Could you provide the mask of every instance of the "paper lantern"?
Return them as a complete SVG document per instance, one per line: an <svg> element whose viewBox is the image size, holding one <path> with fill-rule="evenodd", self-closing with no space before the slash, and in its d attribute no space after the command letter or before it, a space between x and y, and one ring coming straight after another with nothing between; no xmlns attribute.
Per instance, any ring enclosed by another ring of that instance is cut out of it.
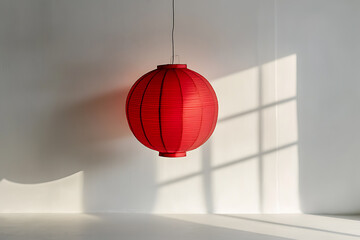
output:
<svg viewBox="0 0 360 240"><path fill-rule="evenodd" d="M126 113L128 122L131 130L135 136L142 144L151 149L158 151L160 156L169 157L182 157L186 156L186 152L195 149L205 143L213 132L217 121L218 111L218 104L216 94L208 81L199 74L187 68L187 64L168 64L166 65L160 65L154 70L149 72L141 77L132 87L128 95L126 103Z"/></svg>

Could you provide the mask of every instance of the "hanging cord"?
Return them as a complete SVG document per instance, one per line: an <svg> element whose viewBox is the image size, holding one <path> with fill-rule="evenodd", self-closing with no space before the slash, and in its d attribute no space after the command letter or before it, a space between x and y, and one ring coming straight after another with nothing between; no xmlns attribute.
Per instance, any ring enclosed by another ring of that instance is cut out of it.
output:
<svg viewBox="0 0 360 240"><path fill-rule="evenodd" d="M175 54L174 42L174 38L175 22L175 0L172 0L172 57L171 64L174 64Z"/></svg>

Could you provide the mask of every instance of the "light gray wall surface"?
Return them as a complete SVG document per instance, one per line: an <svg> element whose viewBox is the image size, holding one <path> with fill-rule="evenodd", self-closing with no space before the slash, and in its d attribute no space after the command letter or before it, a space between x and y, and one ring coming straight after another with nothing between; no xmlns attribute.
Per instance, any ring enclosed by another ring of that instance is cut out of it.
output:
<svg viewBox="0 0 360 240"><path fill-rule="evenodd" d="M127 125L124 109L126 96L131 86L141 75L170 60L171 50L171 0L102 1L88 0L47 1L43 0L0 0L0 212L109 212L250 213L265 212L360 213L359 136L359 78L360 2L355 0L336 1L248 0L204 1L180 0L176 2L176 54L180 56L180 61L209 79L219 98L219 121L214 134L205 146L188 154L186 158L173 159L159 158L155 152L142 146L132 135Z"/></svg>
<svg viewBox="0 0 360 240"><path fill-rule="evenodd" d="M360 165L359 157L360 135L360 112L358 108L360 100L360 74L357 70L360 65L359 57L360 51L359 43L360 37L360 30L356 27L360 22L360 2L356 1L280 1L279 10L279 40L278 44L285 51L296 51L298 58L298 85L299 157L299 170L300 198L303 211L309 212L360 213L360 176L358 172Z"/></svg>

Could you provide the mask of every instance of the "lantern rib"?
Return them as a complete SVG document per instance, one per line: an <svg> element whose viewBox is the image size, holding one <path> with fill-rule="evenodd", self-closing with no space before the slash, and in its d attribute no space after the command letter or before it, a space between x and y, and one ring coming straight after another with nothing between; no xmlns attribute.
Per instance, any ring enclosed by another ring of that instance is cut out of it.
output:
<svg viewBox="0 0 360 240"><path fill-rule="evenodd" d="M146 134L143 122L142 115L142 109L144 97L148 88L148 86L149 86L151 82L157 74L161 72L159 69L157 73L156 73L151 77L144 90L144 93L143 93L140 105L140 119L141 125L144 135L150 146L153 146L151 147L156 148L151 143L148 138Z"/></svg>
<svg viewBox="0 0 360 240"><path fill-rule="evenodd" d="M197 136L191 145L190 144L189 150L191 150L194 145L197 141L200 135L201 128L203 120L203 106L201 106L201 113L200 124L200 128L198 130ZM197 85L195 83L195 82L192 78L187 72L182 69L179 69L188 76L193 83L195 87L199 97L200 99L200 95Z"/></svg>
<svg viewBox="0 0 360 240"><path fill-rule="evenodd" d="M210 83L205 81L204 81L203 76L202 76L198 73L189 69L187 70L190 71L196 75L203 81L207 87L209 91L213 91L216 92L211 88L209 87ZM215 122L214 120L211 128L212 131L209 132L208 135L205 139L206 142L210 137L211 136L216 125L216 120ZM213 115L215 120L217 119L218 113L217 113ZM218 101L216 97L216 93L212 96L215 96L215 102L219 102Z"/></svg>
<svg viewBox="0 0 360 240"><path fill-rule="evenodd" d="M183 119L184 105L184 101L182 92L182 88L181 85L180 80L174 68L173 70L175 75L178 80L180 91L181 96L182 108L182 114L181 118ZM181 121L181 125L182 125L181 127L182 131L181 129L181 133L178 149L179 151L181 146L182 141L184 128L183 127L183 121Z"/></svg>
<svg viewBox="0 0 360 240"><path fill-rule="evenodd" d="M141 77L134 85L130 90L126 103L127 106L130 104L130 101L135 90L138 85L141 81L147 77L152 73L156 71L157 70L152 70L154 71L151 71ZM126 115L130 129L134 133L133 128L130 121L129 120L129 111L128 107L126 107ZM155 73L154 75L156 75Z"/></svg>
<svg viewBox="0 0 360 240"><path fill-rule="evenodd" d="M169 70L166 70L161 83L160 93L159 100L159 124L160 136L163 146L165 150L166 153L167 151L163 138L162 128L161 119L161 105L162 95L163 87L166 75L168 71Z"/></svg>

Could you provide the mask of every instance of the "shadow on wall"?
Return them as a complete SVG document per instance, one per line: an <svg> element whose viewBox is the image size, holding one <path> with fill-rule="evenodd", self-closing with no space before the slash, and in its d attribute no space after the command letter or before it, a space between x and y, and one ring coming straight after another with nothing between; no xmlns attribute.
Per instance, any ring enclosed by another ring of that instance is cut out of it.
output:
<svg viewBox="0 0 360 240"><path fill-rule="evenodd" d="M111 92L72 104L62 104L70 106L52 106L43 113L36 115L36 120L27 118L32 124L15 127L21 127L26 131L12 132L15 142L8 142L7 157L2 157L1 164L1 173L0 190L3 196L0 201L1 211L10 212L71 212L86 211L86 206L91 206L91 202L98 198L98 194L108 195L111 189L129 189L136 184L131 183L137 175L136 173L126 173L129 163L142 154L135 154L133 140L129 146L127 138L133 138L127 124L124 110L128 89ZM136 182L145 186L150 183L152 178L151 161L143 161L141 168L146 169L146 173L140 171L141 176ZM116 170L124 178L118 177L107 183L107 171L111 168ZM124 196L113 197L117 194L111 194L115 202ZM143 203L152 205L152 197ZM88 181L88 175L96 175L94 179ZM22 103L27 107L31 108L30 103ZM152 196L151 192L144 191L147 195ZM92 183L96 189L87 186ZM105 208L107 203L101 203ZM132 157L129 153L134 153Z"/></svg>
<svg viewBox="0 0 360 240"><path fill-rule="evenodd" d="M128 129L125 115L125 101L128 89L123 90L113 91L81 102L65 108L53 116L49 130L44 142L44 146L45 156L58 156L62 154L67 155L74 156L78 159L84 158L90 161L92 156L102 155L106 161L106 143L113 141L120 138L128 137L131 133ZM83 165L81 169L85 167Z"/></svg>
<svg viewBox="0 0 360 240"><path fill-rule="evenodd" d="M89 162L95 161L100 155L102 164L107 160L106 155L112 153L106 147L107 143L123 137L130 136L131 132L127 128L126 118L124 116L124 102L127 92L125 89L120 91L115 91L66 107L59 107L55 113L50 115L45 123L42 124L39 141L36 146L38 161L34 164L37 171L30 171L24 172L22 166L24 163L20 161L18 166L13 169L16 171L4 173L8 179L12 179L18 182L35 183L39 183L54 180L68 176L84 169ZM24 166L29 170L33 166Z"/></svg>
<svg viewBox="0 0 360 240"><path fill-rule="evenodd" d="M4 1L0 2L0 28L3 29L0 40L1 58L1 87L1 131L0 194L0 212L48 212L117 211L140 208L146 212L152 209L154 198L154 164L145 153L149 153L131 135L126 122L124 109L125 101L131 80L136 80L138 73L148 70L149 66L138 64L137 53L142 52L143 61L151 57L162 60L152 52L161 52L164 46L154 44L168 35L155 34L139 42L133 39L142 39L144 31L148 29L166 29L160 24L155 26L137 16L149 17L148 2L113 2L110 8L110 2L64 2L35 0L18 2ZM111 19L106 16L116 17Z"/></svg>

